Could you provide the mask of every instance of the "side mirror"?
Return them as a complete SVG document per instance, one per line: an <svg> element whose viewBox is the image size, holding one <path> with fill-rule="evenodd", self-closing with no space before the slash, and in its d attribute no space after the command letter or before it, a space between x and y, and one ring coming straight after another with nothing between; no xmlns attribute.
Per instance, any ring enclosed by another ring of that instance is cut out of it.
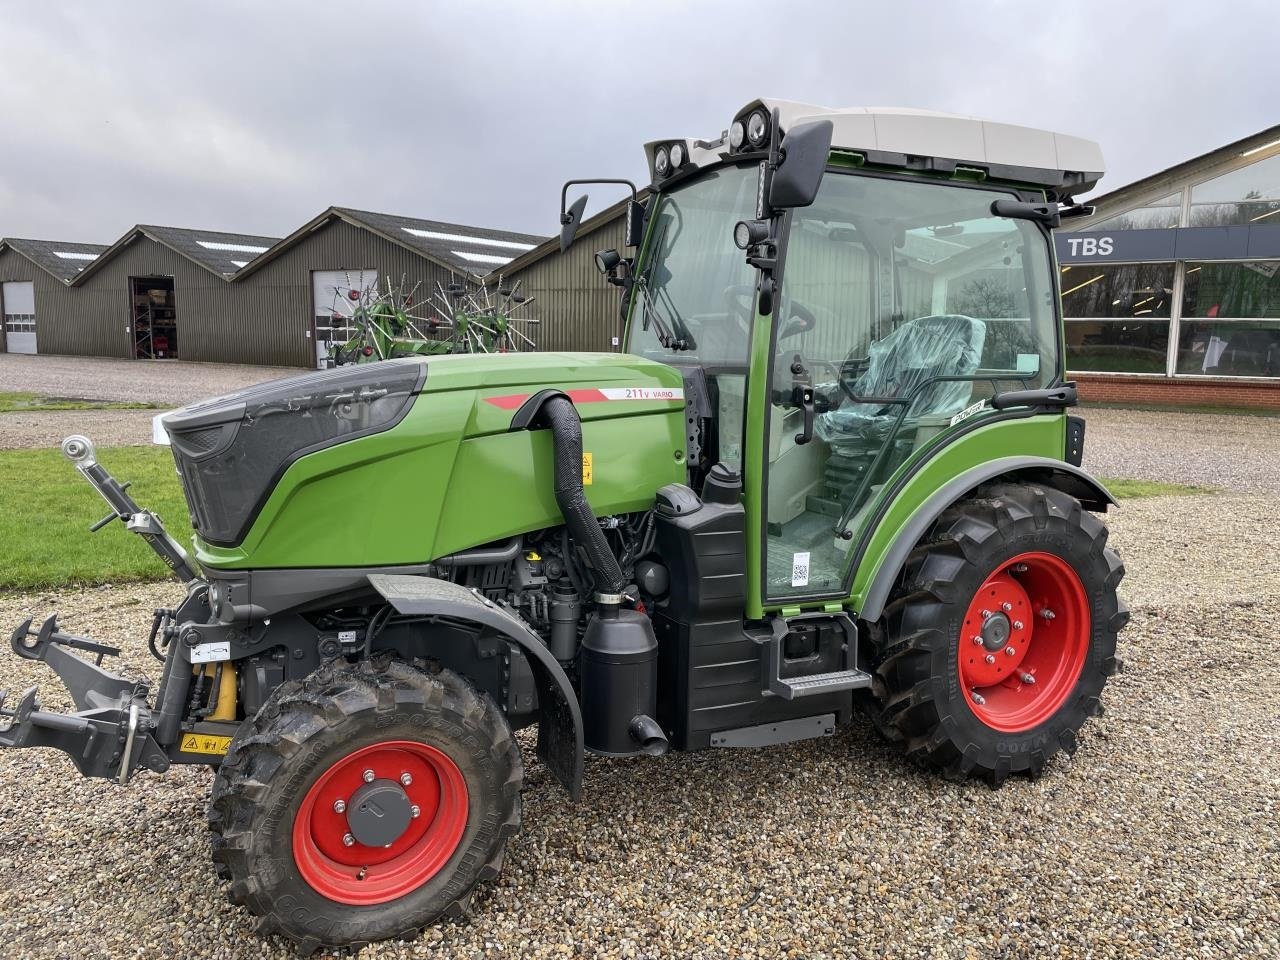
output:
<svg viewBox="0 0 1280 960"><path fill-rule="evenodd" d="M584 193L561 216L560 248L561 254L565 253L572 243L578 229L581 224L582 217L588 198Z"/></svg>
<svg viewBox="0 0 1280 960"><path fill-rule="evenodd" d="M828 160L833 132L833 123L827 119L803 124L788 131L781 143L782 160L772 174L769 187L769 205L776 209L803 207L811 205L816 197Z"/></svg>

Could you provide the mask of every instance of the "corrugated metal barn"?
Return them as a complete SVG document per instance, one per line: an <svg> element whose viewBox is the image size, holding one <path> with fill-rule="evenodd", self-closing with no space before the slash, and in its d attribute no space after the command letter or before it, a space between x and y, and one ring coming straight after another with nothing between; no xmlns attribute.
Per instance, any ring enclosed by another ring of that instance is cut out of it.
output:
<svg viewBox="0 0 1280 960"><path fill-rule="evenodd" d="M521 312L540 321L535 333L539 349L608 351L617 349L622 334L620 314L620 290L606 282L595 267L594 254L599 250L613 248L626 255L624 228L627 200L607 208L583 222L570 249L565 254L560 253L558 236L551 238L507 264L501 271L505 284L520 283L520 295L535 297L529 309Z"/></svg>
<svg viewBox="0 0 1280 960"><path fill-rule="evenodd" d="M12 352L166 359L314 367L336 329L341 336L353 307L346 292L367 289L379 282L423 290L420 301L439 284L483 276L541 242L543 237L332 207L284 239L149 225L137 225L109 247L48 241L0 240L0 301L5 319L0 348Z"/></svg>
<svg viewBox="0 0 1280 960"><path fill-rule="evenodd" d="M16 239L0 240L0 321L0 351L19 353L36 353L38 340L35 303L49 304L52 309L67 286L85 267L108 248L103 245Z"/></svg>

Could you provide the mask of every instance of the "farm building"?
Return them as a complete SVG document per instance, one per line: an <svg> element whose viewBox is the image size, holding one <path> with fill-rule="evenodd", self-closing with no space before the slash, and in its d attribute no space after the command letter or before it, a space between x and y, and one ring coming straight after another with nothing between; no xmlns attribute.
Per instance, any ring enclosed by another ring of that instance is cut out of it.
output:
<svg viewBox="0 0 1280 960"><path fill-rule="evenodd" d="M624 239L625 213L628 199L604 209L583 222L570 249L565 254L560 253L558 236L545 240L501 268L504 283L519 283L521 295L535 298L528 315L539 321L537 335L539 348L549 350L593 350L606 351L618 349L622 332L620 288L607 284L596 267L594 257L596 251L610 248L625 252Z"/></svg>
<svg viewBox="0 0 1280 960"><path fill-rule="evenodd" d="M1097 206L1093 217L1074 222L1056 238L1070 368L1085 398L1123 402L1186 403L1280 407L1280 126L1275 126L1088 201Z"/></svg>
<svg viewBox="0 0 1280 960"><path fill-rule="evenodd" d="M0 351L31 354L37 352L38 339L35 302L52 305L57 294L105 250L107 246L81 243L62 243L14 238L0 241Z"/></svg>
<svg viewBox="0 0 1280 960"><path fill-rule="evenodd" d="M437 284L483 276L543 241L540 237L332 206L284 239L149 225L135 226L110 246L23 240L0 240L0 276L5 322L4 349L14 352L185 360L314 367L353 306L346 293L388 281L432 292Z"/></svg>

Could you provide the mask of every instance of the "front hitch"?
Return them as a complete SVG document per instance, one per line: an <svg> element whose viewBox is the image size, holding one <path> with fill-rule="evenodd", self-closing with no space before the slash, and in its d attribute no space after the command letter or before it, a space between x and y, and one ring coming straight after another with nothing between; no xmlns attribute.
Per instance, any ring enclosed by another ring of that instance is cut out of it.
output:
<svg viewBox="0 0 1280 960"><path fill-rule="evenodd" d="M152 735L155 728L147 701L148 686L107 671L100 666L104 657L118 655L120 650L57 630L56 616L49 617L38 630L31 630L32 619L24 620L11 635L12 652L25 659L43 661L62 679L78 712L67 714L40 710L35 686L27 689L10 708L6 691L0 691L0 748L53 747L69 755L79 771L85 776L111 778L123 785L140 766L160 773L169 767L170 761ZM73 652L79 649L95 656L94 663Z"/></svg>

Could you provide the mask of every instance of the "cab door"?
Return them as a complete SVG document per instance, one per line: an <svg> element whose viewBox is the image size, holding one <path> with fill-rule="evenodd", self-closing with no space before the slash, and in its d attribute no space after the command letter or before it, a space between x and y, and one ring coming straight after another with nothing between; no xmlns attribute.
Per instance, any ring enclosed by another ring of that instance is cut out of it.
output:
<svg viewBox="0 0 1280 960"><path fill-rule="evenodd" d="M992 415L987 399L998 389L1030 389L1047 385L1058 370L1057 327L1046 237L1033 224L992 216L992 200L1010 193L916 179L829 173L814 205L791 212L786 238L782 291L772 322L761 493L761 596L764 609L848 596L858 541L892 487L891 481L907 464L933 456L970 417Z"/></svg>

